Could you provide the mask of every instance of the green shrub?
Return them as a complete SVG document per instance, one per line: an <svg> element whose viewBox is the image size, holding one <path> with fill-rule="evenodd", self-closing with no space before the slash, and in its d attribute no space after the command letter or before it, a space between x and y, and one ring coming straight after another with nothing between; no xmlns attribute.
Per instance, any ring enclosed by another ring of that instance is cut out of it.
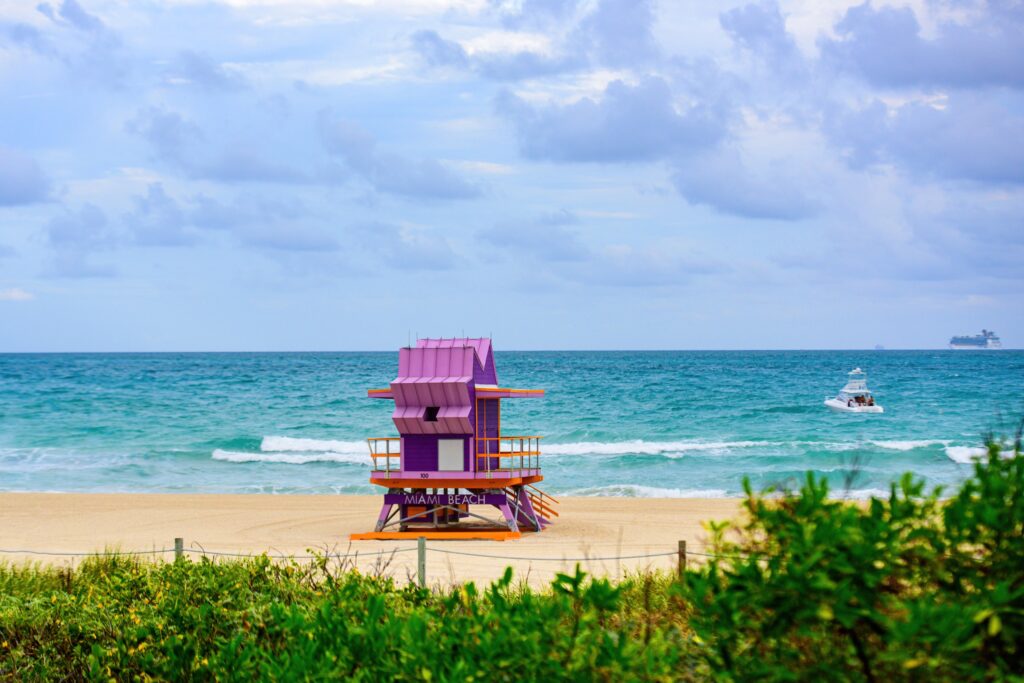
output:
<svg viewBox="0 0 1024 683"><path fill-rule="evenodd" d="M512 587L512 572L480 593L472 583L439 593L330 566L326 559L312 565L278 565L264 558L220 563L206 561L153 564L122 557L89 559L75 572L42 568L0 567L0 677L36 679L95 680L324 679L442 681L559 679L564 680L665 680L676 678L685 652L683 632L666 599L669 577L653 575L626 580L615 586L605 580L588 578L582 571L559 576L547 593Z"/></svg>
<svg viewBox="0 0 1024 683"><path fill-rule="evenodd" d="M828 482L809 476L800 491L773 499L747 490L745 524L715 527L715 552L722 556L687 574L682 594L694 604L689 624L702 644L700 655L715 676L725 679L807 680L813 678L878 681L897 680L1024 680L1024 462L1019 443L1007 458L996 443L990 441L986 458L974 466L974 474L950 500L942 501L938 490L925 496L922 484L906 474L887 498L857 505L827 498Z"/></svg>

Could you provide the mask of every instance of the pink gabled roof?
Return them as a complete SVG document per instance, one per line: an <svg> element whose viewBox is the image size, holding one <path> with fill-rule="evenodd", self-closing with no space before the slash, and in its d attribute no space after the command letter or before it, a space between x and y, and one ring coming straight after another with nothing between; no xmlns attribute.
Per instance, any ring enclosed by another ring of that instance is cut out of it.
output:
<svg viewBox="0 0 1024 683"><path fill-rule="evenodd" d="M488 355L491 349L491 340L488 338L452 338L448 339L442 338L436 339L426 338L417 340L417 348L437 348L472 347L475 351L481 365L485 364Z"/></svg>
<svg viewBox="0 0 1024 683"><path fill-rule="evenodd" d="M453 347L418 347L412 348L401 348L399 354L399 369L397 381L426 378L437 378L454 379L469 382L474 375L475 351L472 347L463 346Z"/></svg>
<svg viewBox="0 0 1024 683"><path fill-rule="evenodd" d="M423 349L472 349L475 356L476 365L473 372L469 373L476 382L491 383L497 383L496 370L494 366L492 344L489 338L446 338L435 339L427 338L417 340L416 350Z"/></svg>

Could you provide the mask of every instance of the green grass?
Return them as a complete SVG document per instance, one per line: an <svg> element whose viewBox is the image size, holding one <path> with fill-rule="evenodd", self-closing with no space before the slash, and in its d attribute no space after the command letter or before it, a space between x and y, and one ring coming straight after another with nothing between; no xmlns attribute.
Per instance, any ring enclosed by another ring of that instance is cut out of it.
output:
<svg viewBox="0 0 1024 683"><path fill-rule="evenodd" d="M265 557L235 561L154 563L129 557L90 558L75 569L0 564L0 679L23 680L395 680L399 681L648 680L1024 680L1024 459L1018 446L1008 455L994 445L961 489L943 497L907 477L885 498L860 507L827 498L827 484L810 476L801 489L775 498L747 492L748 520L738 527L714 526L715 550L725 557L691 568L682 580L665 573L633 575L614 583L582 574L561 575L543 592L515 583L511 574L482 590L471 584L433 591L358 572L343 562L279 563Z"/></svg>

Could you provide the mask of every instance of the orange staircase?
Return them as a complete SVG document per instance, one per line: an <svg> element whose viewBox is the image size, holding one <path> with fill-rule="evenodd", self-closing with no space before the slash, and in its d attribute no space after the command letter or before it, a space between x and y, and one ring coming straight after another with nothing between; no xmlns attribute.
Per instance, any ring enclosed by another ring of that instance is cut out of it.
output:
<svg viewBox="0 0 1024 683"><path fill-rule="evenodd" d="M556 508L558 500L530 484L525 484L522 489L528 497L537 519L530 522L538 523L542 527L552 523L552 518L560 516ZM516 487L506 487L504 491L513 510L518 510L519 506L517 496ZM537 531L542 530L538 527Z"/></svg>
<svg viewBox="0 0 1024 683"><path fill-rule="evenodd" d="M558 500L531 484L526 484L525 486L532 505L539 514L546 518L558 517L559 513L554 506L558 504Z"/></svg>

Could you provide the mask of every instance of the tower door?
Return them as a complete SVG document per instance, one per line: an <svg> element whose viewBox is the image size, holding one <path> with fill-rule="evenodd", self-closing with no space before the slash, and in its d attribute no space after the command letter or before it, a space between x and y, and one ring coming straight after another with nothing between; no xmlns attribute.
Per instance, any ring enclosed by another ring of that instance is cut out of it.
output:
<svg viewBox="0 0 1024 683"><path fill-rule="evenodd" d="M438 471L465 471L465 460L464 456L465 448L465 439L438 439Z"/></svg>

